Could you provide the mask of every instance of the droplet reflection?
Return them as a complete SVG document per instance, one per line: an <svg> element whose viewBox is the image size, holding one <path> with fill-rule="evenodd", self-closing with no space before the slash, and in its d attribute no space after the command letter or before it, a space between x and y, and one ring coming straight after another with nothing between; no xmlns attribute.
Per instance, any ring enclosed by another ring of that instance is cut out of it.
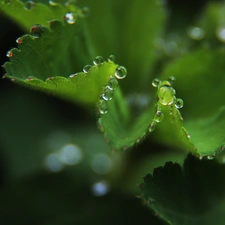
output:
<svg viewBox="0 0 225 225"><path fill-rule="evenodd" d="M69 165L75 165L79 163L81 161L82 157L82 153L79 147L75 145L71 144L68 144L66 145L61 149L59 158L62 163Z"/></svg>
<svg viewBox="0 0 225 225"><path fill-rule="evenodd" d="M103 196L107 194L109 192L110 188L108 183L104 181L100 182L98 182L94 184L93 183L92 190L93 195L98 197Z"/></svg>
<svg viewBox="0 0 225 225"><path fill-rule="evenodd" d="M59 159L59 155L56 153L52 153L48 155L45 160L45 165L47 168L49 170L53 172L57 172L62 170L64 166L63 165L61 161Z"/></svg>

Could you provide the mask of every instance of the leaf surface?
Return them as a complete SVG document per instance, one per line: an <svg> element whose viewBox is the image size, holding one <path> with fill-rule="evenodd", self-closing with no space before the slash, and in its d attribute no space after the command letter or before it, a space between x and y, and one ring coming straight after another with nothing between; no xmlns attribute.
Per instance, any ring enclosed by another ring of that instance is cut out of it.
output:
<svg viewBox="0 0 225 225"><path fill-rule="evenodd" d="M224 186L224 177L225 167L223 164L219 164L216 160L212 161L206 160L199 160L194 157L189 155L185 161L182 169L179 164L170 162L166 163L164 167L159 167L154 170L153 175L148 174L144 178L144 182L141 186L144 198L148 203L149 207L154 210L160 217L164 219L170 224L176 225L191 224L196 225L200 223L207 225L216 224L222 225L224 221L225 194L223 186Z"/></svg>
<svg viewBox="0 0 225 225"><path fill-rule="evenodd" d="M82 22L74 24L64 24L61 22L56 20L51 22L51 29L48 29L42 26L34 25L34 29L38 29L37 33L38 37L34 36L35 32L31 35L26 35L22 37L17 49L13 49L8 53L10 57L10 62L5 63L6 76L16 82L35 89L38 90L44 91L57 96L85 104L95 104L98 99L104 85L108 82L110 75L114 73L117 66L112 62L102 62L98 65L90 65L85 72L75 73L83 68L82 67L93 60L92 55L91 48L89 48L88 40L85 39L85 35L83 29Z"/></svg>

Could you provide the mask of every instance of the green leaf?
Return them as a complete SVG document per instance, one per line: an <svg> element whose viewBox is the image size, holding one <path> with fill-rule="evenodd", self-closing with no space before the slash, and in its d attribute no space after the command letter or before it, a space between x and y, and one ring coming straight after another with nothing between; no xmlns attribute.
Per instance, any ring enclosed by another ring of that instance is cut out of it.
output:
<svg viewBox="0 0 225 225"><path fill-rule="evenodd" d="M49 26L49 21L56 19L63 20L64 16L69 12L74 12L78 14L79 15L80 14L80 10L74 5L68 5L64 6L59 4L54 6L48 6L44 4L40 3L37 3L30 1L23 2L18 0L1 0L0 5L0 12L5 14L7 15L22 27L26 30L29 30L32 25L37 23L41 24L45 26Z"/></svg>
<svg viewBox="0 0 225 225"><path fill-rule="evenodd" d="M85 68L90 71L86 72L74 73L81 70L84 65L93 60L91 50L83 29L82 21L72 24L63 23L57 20L51 22L51 30L39 25L33 25L33 35L26 35L21 38L18 47L20 49L12 49L8 54L10 57L10 62L5 63L6 76L16 82L35 89L47 92L54 95L74 101L86 104L95 104L98 99L103 86L108 82L110 75L114 73L117 66L112 62L102 62L98 65L90 66L92 68Z"/></svg>
<svg viewBox="0 0 225 225"><path fill-rule="evenodd" d="M150 1L146 0L139 2L140 1L100 0L95 1L87 0L82 4L86 4L90 9L90 15L87 19L87 24L98 55L107 56L111 54L115 55L118 64L123 65L127 68L129 75L127 82L121 83L122 87L126 87L124 91L129 92L138 90L140 84L143 88L147 89L149 85L145 80L149 81L149 77L153 69L153 65L158 57L156 50L155 44L162 32L166 19L166 14L158 0L152 0ZM98 10L100 5L104 10Z"/></svg>
<svg viewBox="0 0 225 225"><path fill-rule="evenodd" d="M172 87L170 81L163 81L158 84L157 100L155 108L151 105L140 115L138 117L130 111L127 104L122 95L120 89L115 89L113 97L111 101L107 101L101 100L99 106L101 115L99 121L99 127L104 133L106 139L111 145L113 150L126 149L143 140L148 133L154 131L155 127L161 127L161 133L166 132L167 136L162 138L166 141L170 142L175 139L177 141L172 145L187 151L191 151L197 155L195 146L190 141L189 135L183 126L182 120L183 120L177 105L181 100L177 99L175 95L175 91ZM105 110L102 114L101 107L104 107ZM157 137L160 141L161 135Z"/></svg>
<svg viewBox="0 0 225 225"><path fill-rule="evenodd" d="M194 225L201 224L207 225L216 224L220 225L224 224L225 197L224 182L225 165L219 164L216 160L212 161L204 160L201 161L190 155L184 162L183 171L181 166L176 163L169 162L163 167L156 168L152 175L149 174L144 177L144 182L141 186L143 196L147 202L150 208L154 210L158 215L170 224L177 225L190 224Z"/></svg>
<svg viewBox="0 0 225 225"><path fill-rule="evenodd" d="M225 82L224 72L225 68L225 63L224 58L225 54L223 49L211 50L201 49L180 58L168 65L161 75L162 79L172 76L176 76L176 89L178 94L184 101L184 109L181 110L184 118L184 125L191 137L191 141L196 147L200 157L206 156L213 157L218 150L223 150L225 142L224 133L225 117L224 108L225 102L222 97L224 92ZM174 145L177 140L171 139L167 139L170 131L169 128L166 132L162 126L162 132L158 131L162 141L166 139L166 143Z"/></svg>

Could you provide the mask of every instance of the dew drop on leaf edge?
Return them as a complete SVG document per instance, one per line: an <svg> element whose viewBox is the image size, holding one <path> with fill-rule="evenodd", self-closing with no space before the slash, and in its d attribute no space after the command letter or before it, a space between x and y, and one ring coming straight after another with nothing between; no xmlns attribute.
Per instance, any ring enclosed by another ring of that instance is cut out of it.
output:
<svg viewBox="0 0 225 225"><path fill-rule="evenodd" d="M83 71L84 73L88 73L92 67L91 65L87 65L83 67Z"/></svg>
<svg viewBox="0 0 225 225"><path fill-rule="evenodd" d="M107 87L111 90L115 90L118 86L118 82L116 78L112 77L111 77L108 83L108 86Z"/></svg>
<svg viewBox="0 0 225 225"><path fill-rule="evenodd" d="M101 56L97 56L93 61L94 65L99 65L103 63L104 61L103 57Z"/></svg>
<svg viewBox="0 0 225 225"><path fill-rule="evenodd" d="M16 43L21 44L22 42L22 37L20 37L16 39Z"/></svg>
<svg viewBox="0 0 225 225"><path fill-rule="evenodd" d="M126 77L127 73L127 71L125 67L121 66L120 66L116 69L115 76L117 79L124 79Z"/></svg>
<svg viewBox="0 0 225 225"><path fill-rule="evenodd" d="M74 24L76 22L77 18L77 14L73 12L69 12L65 14L67 15L64 16L64 20L69 24Z"/></svg>
<svg viewBox="0 0 225 225"><path fill-rule="evenodd" d="M154 117L154 121L158 123L162 121L164 117L163 113L162 112L158 110L155 115Z"/></svg>
<svg viewBox="0 0 225 225"><path fill-rule="evenodd" d="M150 131L148 132L153 132L155 130L156 122L154 120L150 125L148 130Z"/></svg>
<svg viewBox="0 0 225 225"><path fill-rule="evenodd" d="M38 24L34 24L30 29L30 31L33 37L38 38L42 35L43 31L44 31L42 25Z"/></svg>
<svg viewBox="0 0 225 225"><path fill-rule="evenodd" d="M182 108L184 104L183 100L179 98L177 99L176 100L175 107L178 109Z"/></svg>
<svg viewBox="0 0 225 225"><path fill-rule="evenodd" d="M114 62L115 60L115 56L114 55L110 55L108 58L109 63L110 62Z"/></svg>
<svg viewBox="0 0 225 225"><path fill-rule="evenodd" d="M100 100L99 107L99 111L101 115L102 113L102 115L107 113L108 111L108 110L107 106L106 101L102 100Z"/></svg>
<svg viewBox="0 0 225 225"><path fill-rule="evenodd" d="M10 58L11 56L12 58L13 54L11 50L9 50L6 54L6 56Z"/></svg>
<svg viewBox="0 0 225 225"><path fill-rule="evenodd" d="M106 101L112 100L112 99L114 92L113 90L108 88L108 85L104 90L103 95L102 93L102 98Z"/></svg>
<svg viewBox="0 0 225 225"><path fill-rule="evenodd" d="M152 86L154 87L158 87L158 85L159 85L161 81L157 78L155 78L152 82Z"/></svg>

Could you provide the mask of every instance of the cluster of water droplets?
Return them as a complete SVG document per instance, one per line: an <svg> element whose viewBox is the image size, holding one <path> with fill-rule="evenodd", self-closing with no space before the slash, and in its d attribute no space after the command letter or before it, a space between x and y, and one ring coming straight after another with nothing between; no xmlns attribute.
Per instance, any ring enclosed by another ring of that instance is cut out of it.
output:
<svg viewBox="0 0 225 225"><path fill-rule="evenodd" d="M114 74L111 74L110 78L107 85L106 86L103 91L99 104L99 110L100 114L106 114L108 111L107 102L113 99L114 92L118 86L118 79L123 79L126 77L127 73L127 71L125 67L121 66L118 66ZM108 59L109 62L114 62L115 57L112 54ZM104 61L102 60L98 60L100 59L96 57L97 58L94 61L95 66L97 61L97 63L101 63Z"/></svg>
<svg viewBox="0 0 225 225"><path fill-rule="evenodd" d="M183 100L175 97L176 92L173 88L172 86L175 81L175 79L173 76L168 79L169 80L163 81L158 80L160 79L155 78L152 82L152 86L158 88L157 94L157 98L158 100L156 104L156 111L154 115L153 120L149 127L149 132L152 132L155 128L157 123L159 123L163 120L164 116L164 115L161 110L161 107L164 106L170 106L170 108L173 103L177 109L179 109L183 107Z"/></svg>

